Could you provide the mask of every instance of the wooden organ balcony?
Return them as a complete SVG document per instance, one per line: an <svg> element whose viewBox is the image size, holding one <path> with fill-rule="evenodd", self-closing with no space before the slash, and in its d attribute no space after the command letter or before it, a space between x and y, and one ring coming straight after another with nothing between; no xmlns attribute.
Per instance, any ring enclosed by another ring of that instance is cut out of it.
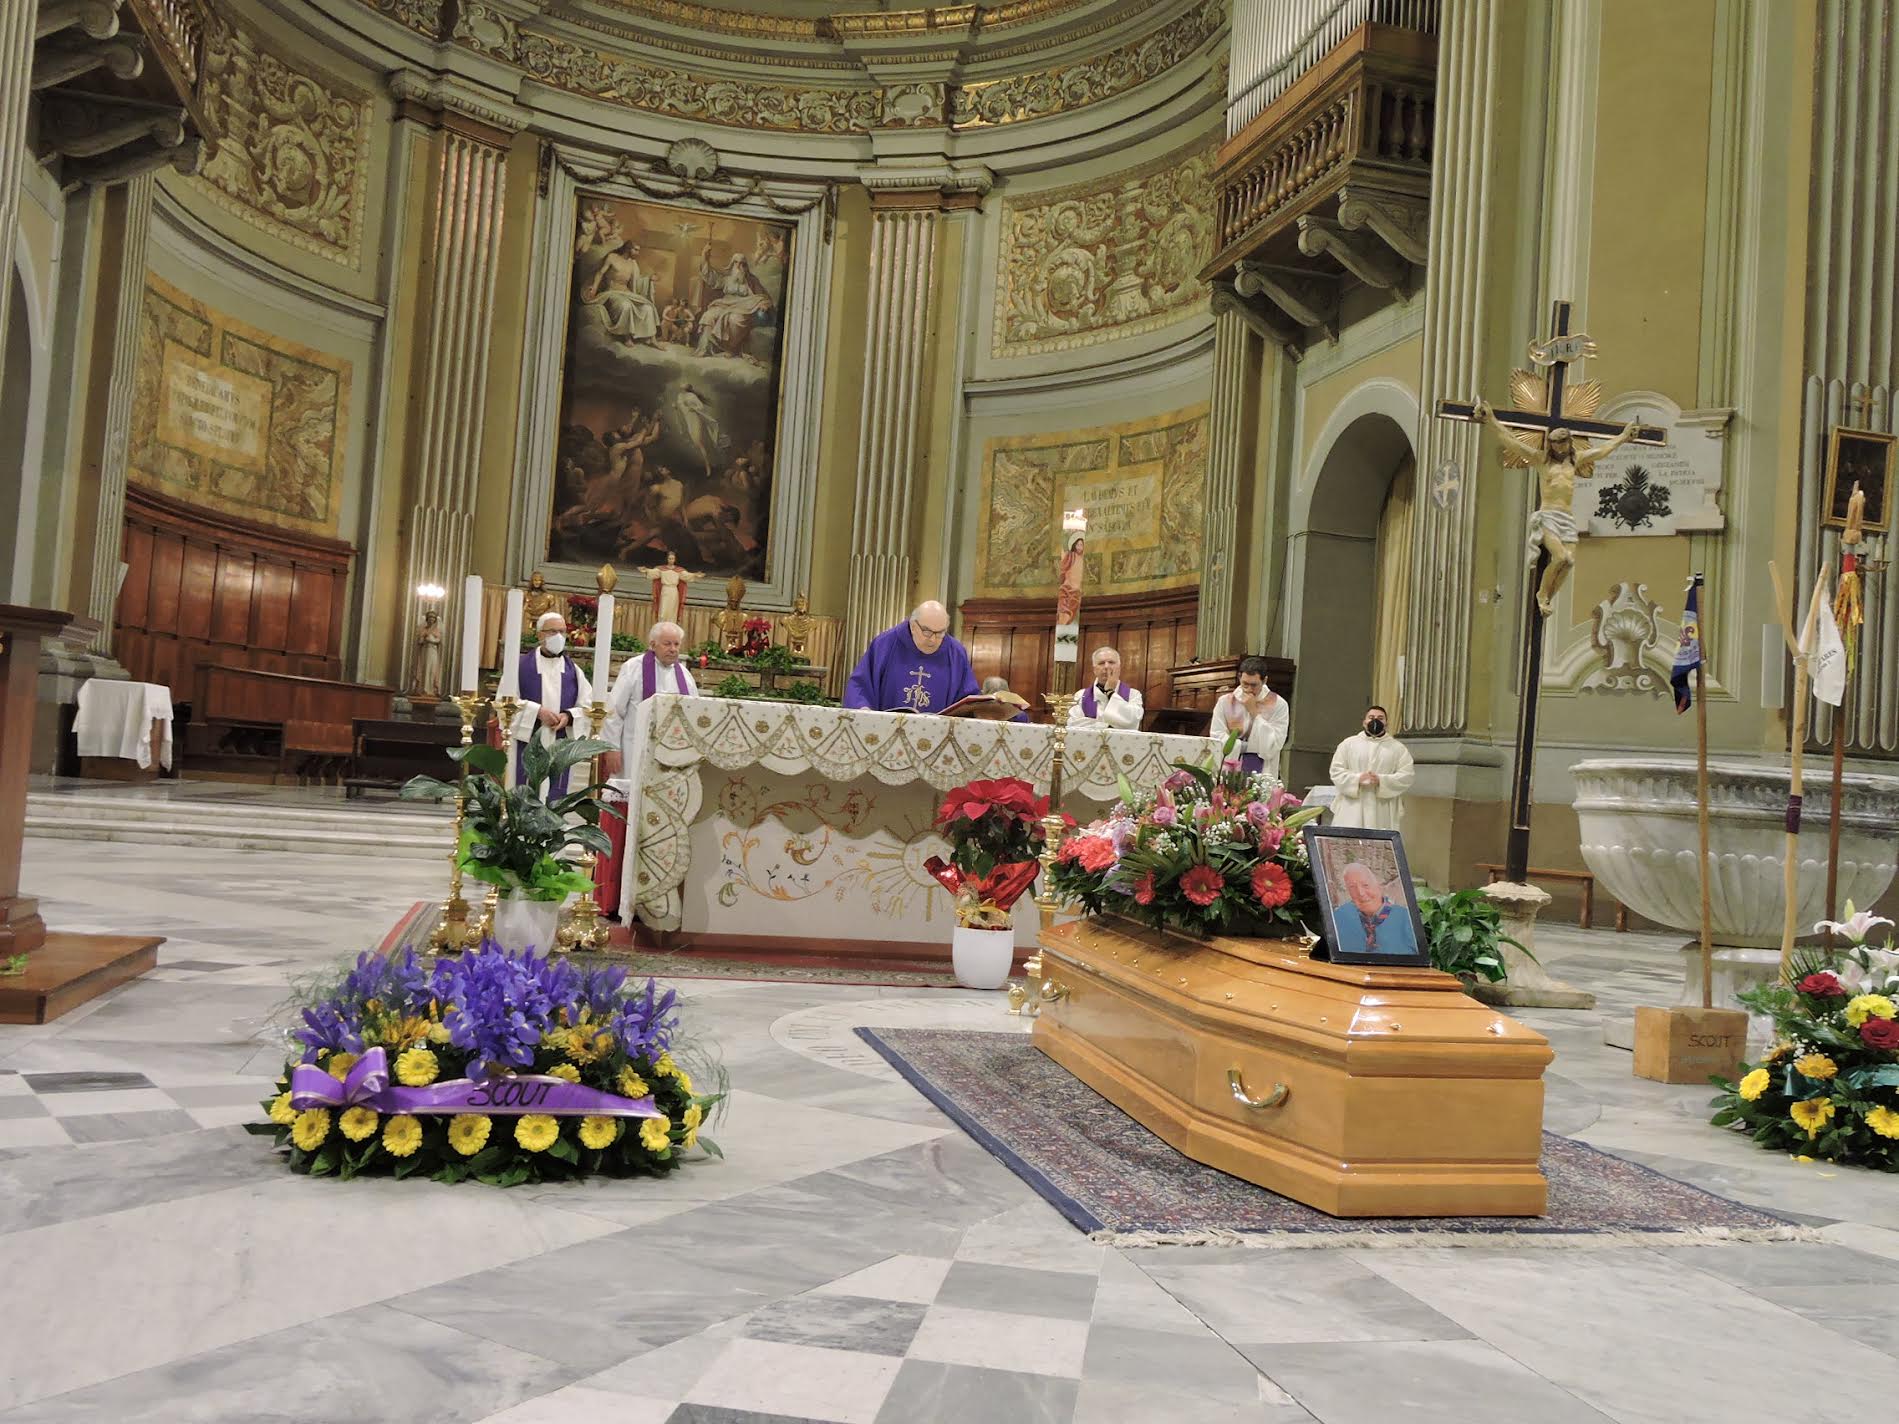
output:
<svg viewBox="0 0 1899 1424"><path fill-rule="evenodd" d="M1420 29L1373 23L1358 27L1221 147L1216 174L1216 254L1202 274L1214 283L1216 305L1241 312L1257 330L1298 354L1316 338L1337 336L1342 298L1353 287L1406 290L1426 258L1431 163L1435 130L1436 38Z"/></svg>

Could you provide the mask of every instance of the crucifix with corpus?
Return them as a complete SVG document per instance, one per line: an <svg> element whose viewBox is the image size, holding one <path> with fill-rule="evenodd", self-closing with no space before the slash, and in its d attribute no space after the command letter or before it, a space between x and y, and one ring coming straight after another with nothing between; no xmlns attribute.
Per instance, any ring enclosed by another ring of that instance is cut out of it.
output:
<svg viewBox="0 0 1899 1424"><path fill-rule="evenodd" d="M1576 479L1623 443L1666 445L1666 430L1637 423L1619 426L1592 418L1602 399L1598 381L1569 383L1569 365L1597 354L1593 339L1570 331L1571 303L1560 300L1553 304L1552 337L1529 345L1531 365L1549 374L1513 369L1510 389L1517 408L1497 411L1484 402L1438 401L1435 413L1439 418L1488 424L1503 442L1505 466L1539 470L1539 503L1530 523L1527 556L1534 565L1520 689L1511 825L1505 867L1508 880L1521 883L1527 875L1532 767L1544 621L1551 611L1551 601L1573 567L1577 529L1572 504ZM1586 446L1579 437L1595 437L1600 443Z"/></svg>

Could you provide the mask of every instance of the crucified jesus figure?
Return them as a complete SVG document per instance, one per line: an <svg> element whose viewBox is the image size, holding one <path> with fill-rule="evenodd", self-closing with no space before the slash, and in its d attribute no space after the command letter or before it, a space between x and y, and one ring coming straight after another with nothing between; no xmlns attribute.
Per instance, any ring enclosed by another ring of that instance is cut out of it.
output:
<svg viewBox="0 0 1899 1424"><path fill-rule="evenodd" d="M1619 434L1599 445L1589 446L1573 438L1569 430L1560 426L1550 430L1543 448L1525 441L1499 422L1490 404L1480 400L1474 403L1475 415L1495 432L1507 450L1539 470L1539 505L1531 518L1526 554L1532 565L1539 551L1548 551L1549 561L1536 594L1537 608L1546 619L1551 615L1553 598L1567 578L1574 564L1573 546L1578 536L1572 505L1576 478L1588 476L1596 463L1635 436L1640 423L1632 420Z"/></svg>

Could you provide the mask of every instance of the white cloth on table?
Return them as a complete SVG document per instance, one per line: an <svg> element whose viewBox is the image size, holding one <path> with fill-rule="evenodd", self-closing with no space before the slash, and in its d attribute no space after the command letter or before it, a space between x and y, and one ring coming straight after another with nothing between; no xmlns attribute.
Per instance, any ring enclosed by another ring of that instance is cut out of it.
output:
<svg viewBox="0 0 1899 1424"><path fill-rule="evenodd" d="M1402 798L1414 782L1415 772L1412 756L1402 743L1388 736L1373 738L1362 731L1340 742L1328 771L1338 797L1332 807L1333 825L1395 831L1400 830L1403 811ZM1360 786L1358 777L1367 771L1379 777L1376 786Z"/></svg>
<svg viewBox="0 0 1899 1424"><path fill-rule="evenodd" d="M80 757L132 759L143 770L152 765L152 723L161 723L159 760L163 769L170 770L173 759L173 709L169 688L163 685L93 678L80 685L74 729Z"/></svg>

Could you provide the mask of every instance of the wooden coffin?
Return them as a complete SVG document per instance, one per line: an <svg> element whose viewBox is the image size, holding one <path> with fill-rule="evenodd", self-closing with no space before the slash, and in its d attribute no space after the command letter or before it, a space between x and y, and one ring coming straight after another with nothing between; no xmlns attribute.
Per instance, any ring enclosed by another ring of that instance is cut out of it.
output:
<svg viewBox="0 0 1899 1424"><path fill-rule="evenodd" d="M1544 1070L1554 1055L1544 1037L1464 994L1458 980L1437 970L1324 964L1279 941L1234 938L1190 939L1111 919L1074 921L1042 932L1043 977L1056 987L1033 1028L1035 1045L1185 1155L1336 1216L1537 1216L1545 1212L1547 1185L1540 1171Z"/></svg>

